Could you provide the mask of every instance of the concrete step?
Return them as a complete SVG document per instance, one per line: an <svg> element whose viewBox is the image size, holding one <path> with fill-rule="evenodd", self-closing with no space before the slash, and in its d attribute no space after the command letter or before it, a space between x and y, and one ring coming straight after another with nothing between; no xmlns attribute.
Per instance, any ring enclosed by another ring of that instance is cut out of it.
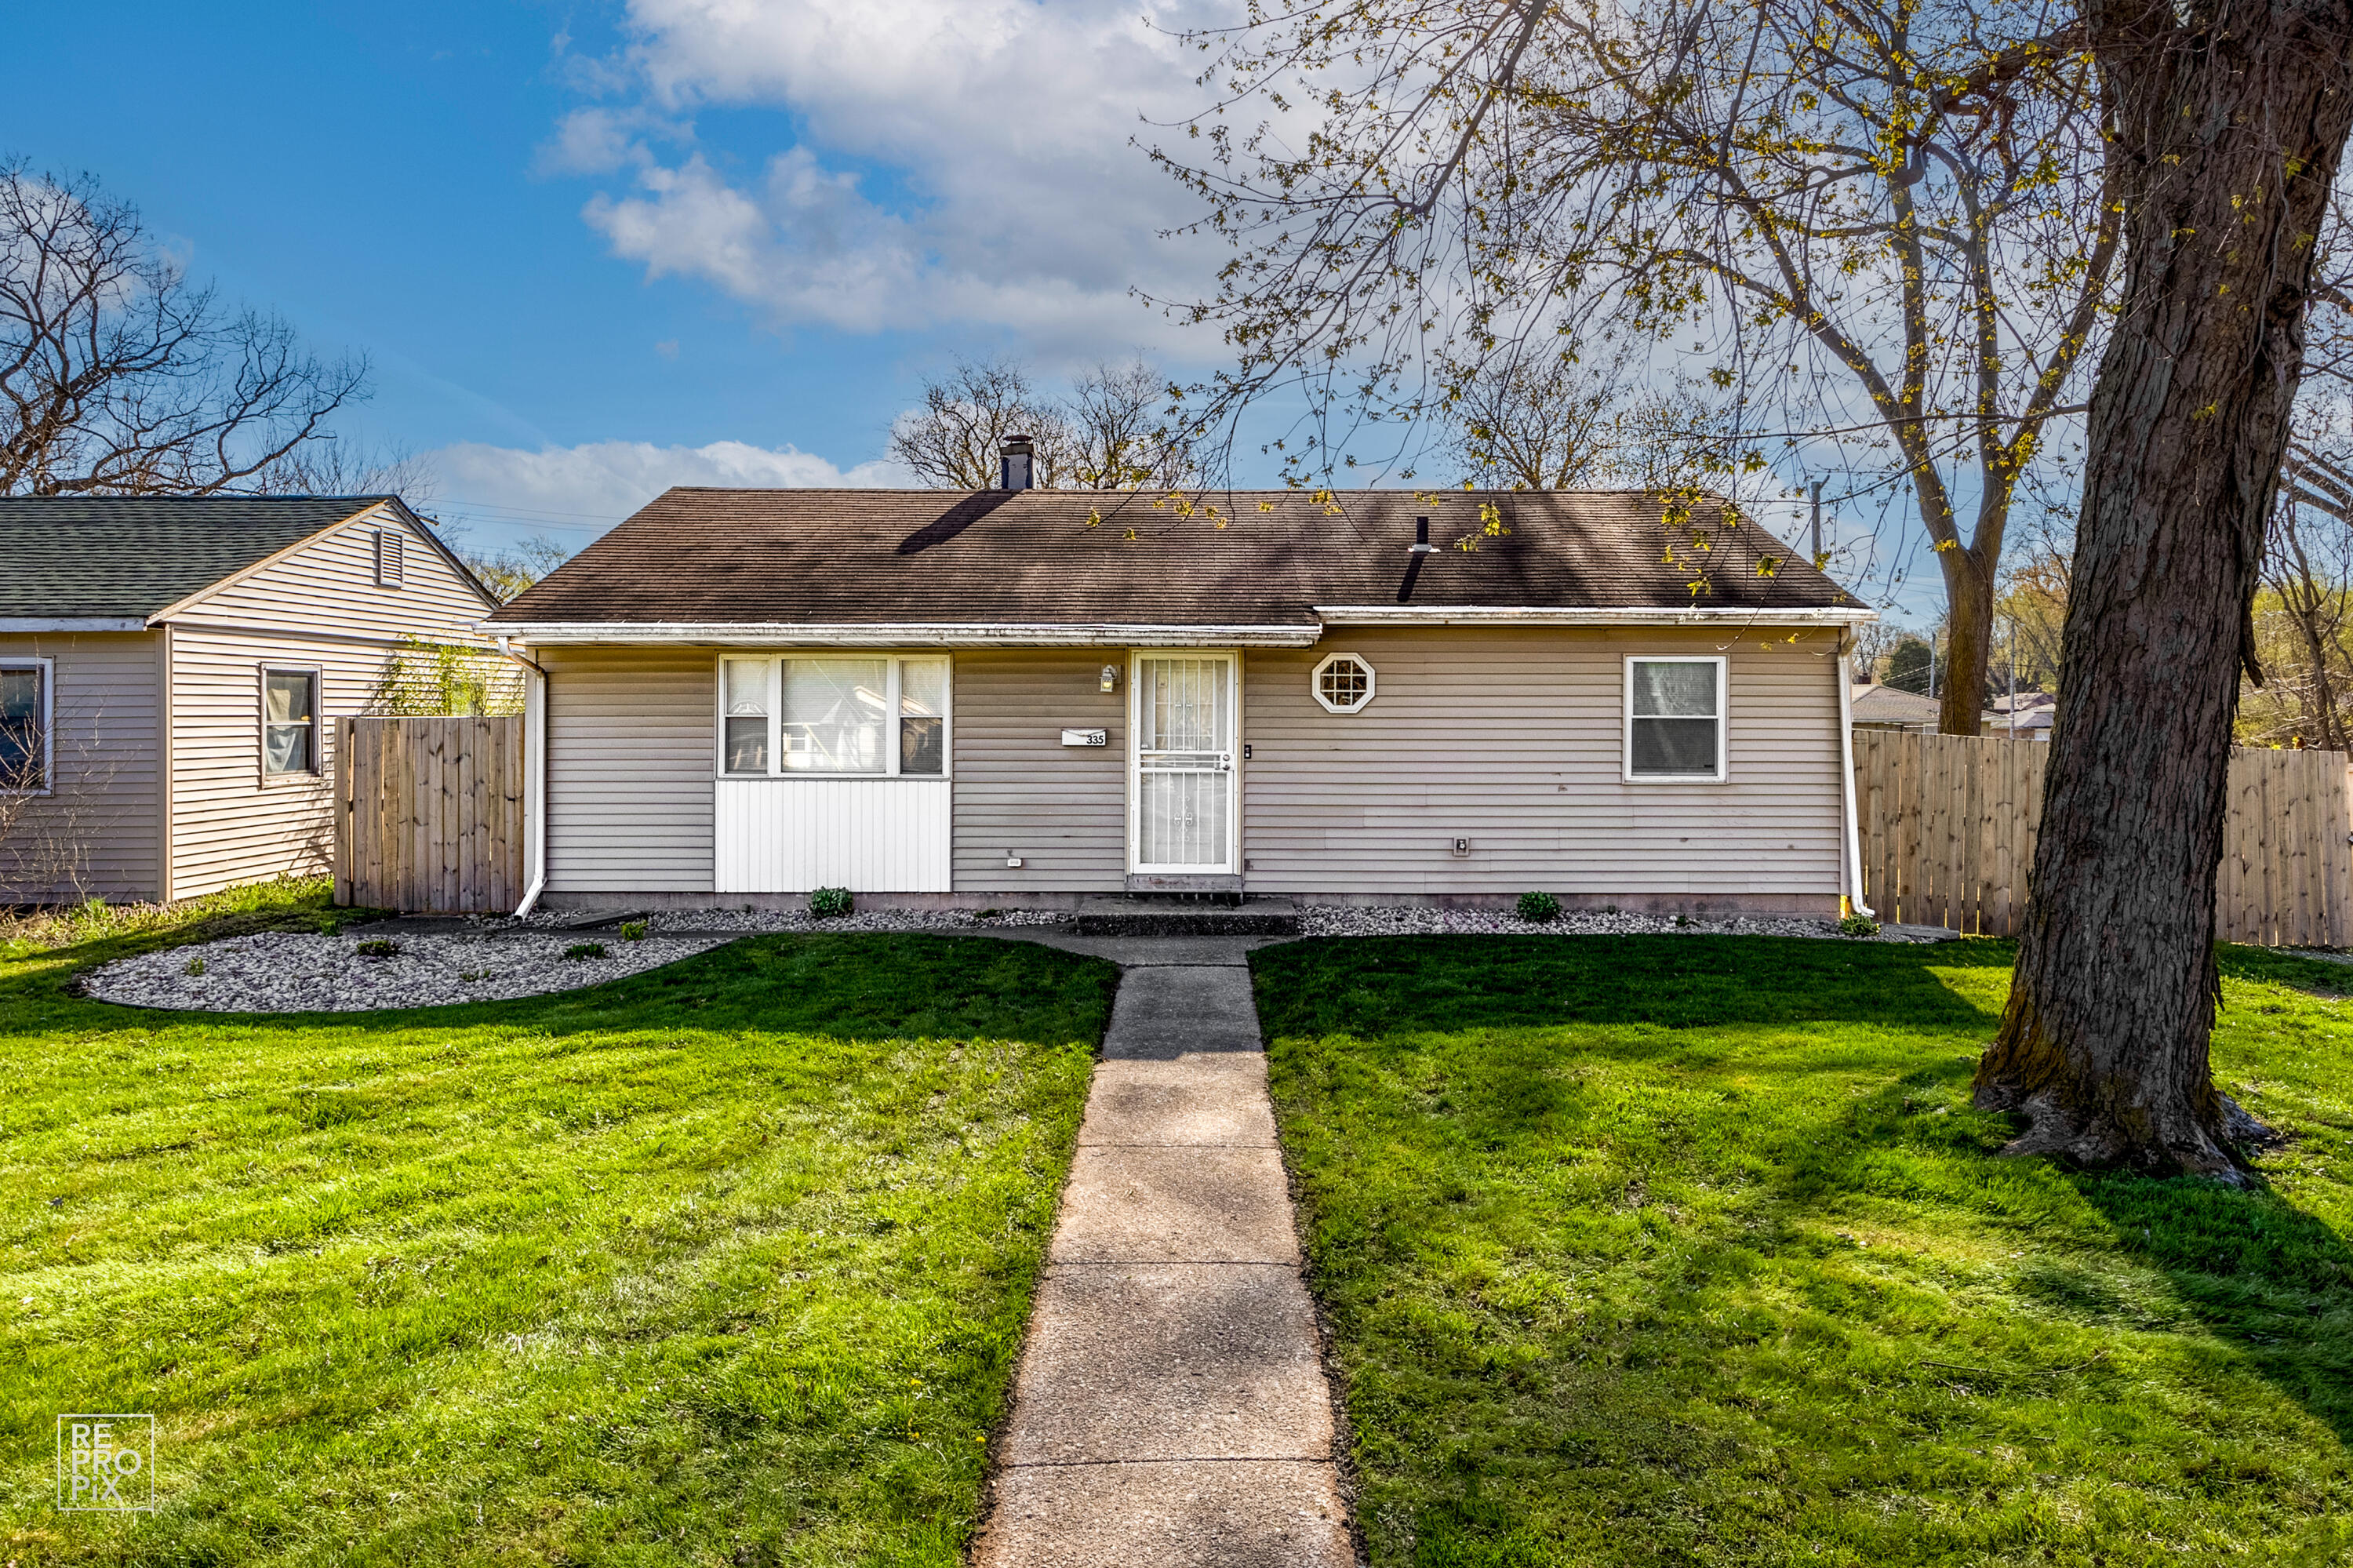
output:
<svg viewBox="0 0 2353 1568"><path fill-rule="evenodd" d="M1288 897L1248 897L1237 906L1108 896L1085 900L1075 914L1075 932L1081 936L1296 936L1300 928L1296 903Z"/></svg>

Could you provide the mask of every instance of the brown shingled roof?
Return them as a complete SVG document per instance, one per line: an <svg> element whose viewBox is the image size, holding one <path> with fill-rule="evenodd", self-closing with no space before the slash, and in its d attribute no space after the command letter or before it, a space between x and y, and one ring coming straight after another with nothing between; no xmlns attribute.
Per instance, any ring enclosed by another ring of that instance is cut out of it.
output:
<svg viewBox="0 0 2353 1568"><path fill-rule="evenodd" d="M1753 522L1723 526L1729 511L1708 503L1707 548L1694 546L1691 525L1666 525L1661 498L1647 493L1344 491L1324 503L1293 491L1208 493L1176 503L1138 493L680 489L670 490L492 617L493 623L702 622L796 624L1105 624L1314 626L1314 605L1769 609L1858 608L1862 605ZM1434 548L1408 583L1416 516L1429 515ZM1504 531L1486 533L1482 504L1494 506Z"/></svg>

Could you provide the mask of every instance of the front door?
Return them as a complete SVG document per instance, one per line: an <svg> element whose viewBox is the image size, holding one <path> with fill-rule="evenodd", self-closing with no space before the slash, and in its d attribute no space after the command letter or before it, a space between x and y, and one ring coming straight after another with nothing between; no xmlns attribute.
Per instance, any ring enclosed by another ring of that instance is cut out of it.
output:
<svg viewBox="0 0 2353 1568"><path fill-rule="evenodd" d="M1176 656L1136 655L1131 685L1134 785L1132 795L1131 862L1135 873L1229 874L1236 871L1235 659L1232 654L1187 654Z"/></svg>

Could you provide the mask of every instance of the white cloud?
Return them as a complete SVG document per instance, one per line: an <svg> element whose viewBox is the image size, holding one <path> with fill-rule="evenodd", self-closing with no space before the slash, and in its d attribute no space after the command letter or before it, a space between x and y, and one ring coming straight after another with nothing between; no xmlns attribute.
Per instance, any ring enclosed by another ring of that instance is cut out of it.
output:
<svg viewBox="0 0 2353 1568"><path fill-rule="evenodd" d="M908 476L889 463L870 461L845 471L822 457L789 446L773 449L724 440L693 448L616 440L530 450L468 441L427 453L423 460L437 475L435 511L448 521L465 521L503 537L546 530L569 546L584 543L673 486L818 488L885 486L910 483Z"/></svg>
<svg viewBox="0 0 2353 1568"><path fill-rule="evenodd" d="M810 322L860 333L969 323L1012 329L1045 354L1082 358L1176 339L1175 330L1129 295L1132 288L1186 297L1207 284L1216 260L1201 240L1163 240L1158 232L1194 216L1187 196L1128 142L1155 137L1138 115L1171 121L1198 107L1198 59L1169 34L1189 22L1225 19L1222 0L1173 0L1141 20L1130 0L631 0L629 57L639 101L626 110L584 109L565 120L549 156L577 169L635 170L629 189L598 193L584 214L620 256L645 264L649 277L698 276L787 324ZM699 150L660 157L633 128L641 123L672 130L702 105L786 110L797 141L747 175Z"/></svg>

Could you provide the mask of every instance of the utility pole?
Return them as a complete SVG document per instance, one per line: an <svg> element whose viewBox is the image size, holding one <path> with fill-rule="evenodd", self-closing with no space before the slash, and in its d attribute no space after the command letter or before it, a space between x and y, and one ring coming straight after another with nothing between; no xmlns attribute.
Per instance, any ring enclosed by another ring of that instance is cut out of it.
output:
<svg viewBox="0 0 2353 1568"><path fill-rule="evenodd" d="M2015 740L2018 718L2016 654L2015 641L2017 626L2016 620L2013 616L2010 621L2010 634L2008 641L2009 729L2010 739Z"/></svg>

